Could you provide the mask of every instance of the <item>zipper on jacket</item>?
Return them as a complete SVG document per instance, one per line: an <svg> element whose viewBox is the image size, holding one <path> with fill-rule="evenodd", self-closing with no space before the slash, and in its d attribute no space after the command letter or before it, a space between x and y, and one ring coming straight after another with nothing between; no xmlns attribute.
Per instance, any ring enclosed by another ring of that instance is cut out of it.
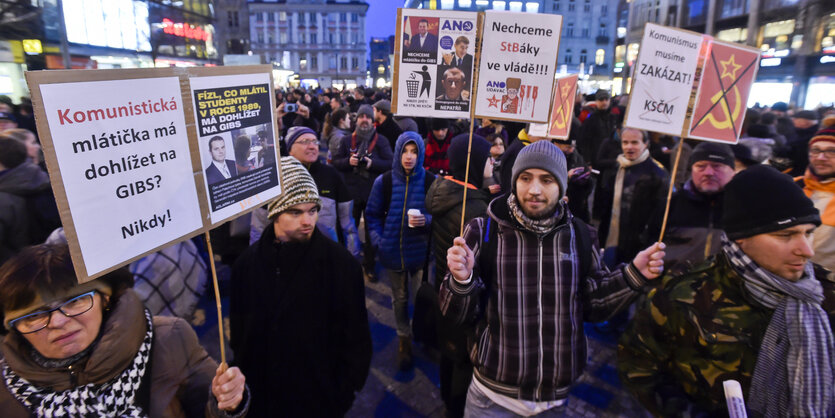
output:
<svg viewBox="0 0 835 418"><path fill-rule="evenodd" d="M401 218L400 241L400 250L401 266L401 270L405 270L405 262L403 252L404 252L403 243L405 233L404 228L405 219L407 211L407 206L409 187L409 181L410 175L406 174L406 188L404 196L403 206Z"/></svg>
<svg viewBox="0 0 835 418"><path fill-rule="evenodd" d="M544 360L543 335L542 289L542 274L543 250L542 237L538 237L538 281L537 286L538 320L539 349L537 385L535 399L538 403L542 396L542 384L544 376L543 364Z"/></svg>

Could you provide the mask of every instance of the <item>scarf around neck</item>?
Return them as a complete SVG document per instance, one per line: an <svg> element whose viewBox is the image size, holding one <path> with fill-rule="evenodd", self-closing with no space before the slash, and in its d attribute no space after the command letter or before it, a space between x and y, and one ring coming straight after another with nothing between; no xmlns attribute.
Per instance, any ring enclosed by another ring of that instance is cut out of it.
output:
<svg viewBox="0 0 835 418"><path fill-rule="evenodd" d="M519 206L518 201L514 193L510 193L507 199L508 206L512 215L524 228L533 232L539 235L544 235L556 228L557 224L562 218L564 211L561 207L562 201L557 205L555 215L542 219L533 219L524 214L522 210Z"/></svg>
<svg viewBox="0 0 835 418"><path fill-rule="evenodd" d="M609 230L606 242L605 247L617 247L619 240L620 219L623 187L627 168L637 165L647 160L650 154L649 149L645 149L638 158L633 161L628 159L622 154L618 155L617 160L619 166L614 185L614 195Z"/></svg>
<svg viewBox="0 0 835 418"><path fill-rule="evenodd" d="M9 392L36 417L58 417L62 416L83 417L111 417L115 416L146 417L147 413L135 404L137 393L148 365L153 338L153 327L150 313L146 308L144 312L147 325L147 330L138 351L129 367L109 381L103 384L89 384L57 392L45 387L38 387L16 374L5 361L0 362L0 368Z"/></svg>
<svg viewBox="0 0 835 418"><path fill-rule="evenodd" d="M812 263L808 262L803 276L795 282L779 277L764 269L746 255L738 245L723 236L722 242L723 250L735 272L742 276L744 289L759 304L774 311L763 338L755 366L748 395L748 408L764 417L828 417L835 413L835 388L835 347L828 317L821 305L824 298L821 283L815 279Z"/></svg>

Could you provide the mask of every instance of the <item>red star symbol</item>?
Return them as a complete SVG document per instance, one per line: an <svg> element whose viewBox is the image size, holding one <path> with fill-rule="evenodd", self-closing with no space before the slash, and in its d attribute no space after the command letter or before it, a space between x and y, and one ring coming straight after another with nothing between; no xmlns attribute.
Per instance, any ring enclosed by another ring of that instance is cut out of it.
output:
<svg viewBox="0 0 835 418"><path fill-rule="evenodd" d="M498 108L498 104L500 100L496 98L495 93L492 97L487 99L489 103L488 108L490 107L494 107Z"/></svg>

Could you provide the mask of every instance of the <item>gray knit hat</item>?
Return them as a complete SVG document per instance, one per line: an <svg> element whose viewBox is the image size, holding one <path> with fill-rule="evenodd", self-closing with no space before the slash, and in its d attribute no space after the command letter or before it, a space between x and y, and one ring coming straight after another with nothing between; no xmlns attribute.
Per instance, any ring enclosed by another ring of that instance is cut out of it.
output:
<svg viewBox="0 0 835 418"><path fill-rule="evenodd" d="M357 112L357 116L361 115L365 115L373 119L374 117L374 111L372 106L367 104L364 104L359 107Z"/></svg>
<svg viewBox="0 0 835 418"><path fill-rule="evenodd" d="M269 219L273 220L282 212L296 205L306 203L314 203L321 207L321 202L316 184L310 174L298 160L291 156L281 157L281 174L283 194L268 204L268 215Z"/></svg>
<svg viewBox="0 0 835 418"><path fill-rule="evenodd" d="M516 187L516 181L519 175L525 170L531 168L537 168L550 172L557 180L560 187L560 199L565 195L567 187L567 166L565 156L559 148L546 140L540 140L525 147L520 151L512 168L512 188L515 193Z"/></svg>

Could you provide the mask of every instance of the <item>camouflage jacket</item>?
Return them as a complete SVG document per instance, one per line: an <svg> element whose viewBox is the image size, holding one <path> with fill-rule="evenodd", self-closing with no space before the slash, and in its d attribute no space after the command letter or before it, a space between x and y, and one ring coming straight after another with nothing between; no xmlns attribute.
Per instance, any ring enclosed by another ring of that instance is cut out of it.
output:
<svg viewBox="0 0 835 418"><path fill-rule="evenodd" d="M643 305L639 307L629 328L620 339L618 349L618 366L621 380L651 413L662 416L676 416L689 415L728 416L722 382L728 379L738 380L747 396L760 345L771 318L773 311L754 303L742 285L742 277L733 270L724 253L720 253L683 273L672 272L664 278L662 286L651 291ZM815 265L815 275L822 283L825 296L823 307L829 314L830 325L835 324L835 281L830 273Z"/></svg>

